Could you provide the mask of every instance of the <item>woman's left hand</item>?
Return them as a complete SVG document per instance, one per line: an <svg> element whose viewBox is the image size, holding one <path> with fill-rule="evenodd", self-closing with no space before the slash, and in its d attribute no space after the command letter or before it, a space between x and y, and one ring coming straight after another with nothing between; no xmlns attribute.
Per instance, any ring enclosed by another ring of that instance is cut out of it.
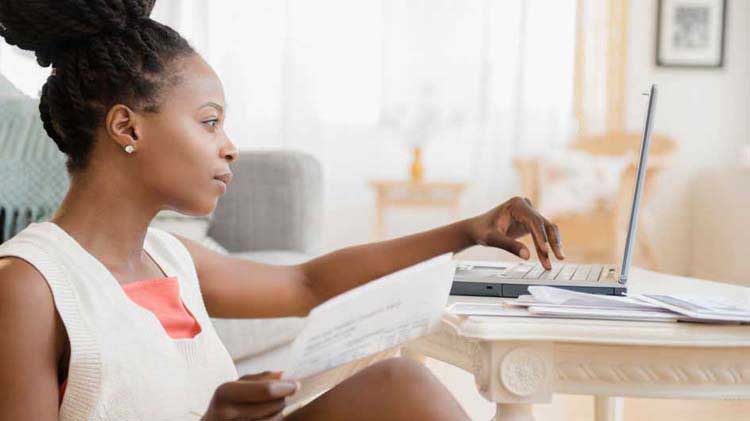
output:
<svg viewBox="0 0 750 421"><path fill-rule="evenodd" d="M529 251L525 245L517 240L527 234L531 234L536 248L537 254L545 270L552 270L549 255L550 246L557 259L562 260L564 257L560 235L557 226L549 221L536 211L528 199L519 197L514 197L490 211L471 219L469 225L470 234L476 244L500 248L510 252L526 260L530 257Z"/></svg>

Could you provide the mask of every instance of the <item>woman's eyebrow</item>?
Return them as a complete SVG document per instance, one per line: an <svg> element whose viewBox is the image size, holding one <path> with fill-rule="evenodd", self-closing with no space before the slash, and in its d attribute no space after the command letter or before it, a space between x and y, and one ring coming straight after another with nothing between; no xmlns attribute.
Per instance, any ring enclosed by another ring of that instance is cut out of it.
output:
<svg viewBox="0 0 750 421"><path fill-rule="evenodd" d="M209 106L214 108L220 112L224 112L224 108L220 105L214 102L210 101L209 101L197 108L200 109L204 107Z"/></svg>

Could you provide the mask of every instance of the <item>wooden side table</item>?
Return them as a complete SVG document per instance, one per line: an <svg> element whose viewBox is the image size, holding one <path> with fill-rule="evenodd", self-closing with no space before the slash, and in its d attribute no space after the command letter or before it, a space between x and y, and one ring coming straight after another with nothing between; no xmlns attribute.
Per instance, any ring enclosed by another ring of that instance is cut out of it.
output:
<svg viewBox="0 0 750 421"><path fill-rule="evenodd" d="M450 210L454 219L459 217L460 197L467 184L460 182L444 182L412 181L406 180L404 181L371 181L370 185L376 190L376 217L373 237L377 240L385 238L386 230L384 219L386 210L390 207L442 207Z"/></svg>

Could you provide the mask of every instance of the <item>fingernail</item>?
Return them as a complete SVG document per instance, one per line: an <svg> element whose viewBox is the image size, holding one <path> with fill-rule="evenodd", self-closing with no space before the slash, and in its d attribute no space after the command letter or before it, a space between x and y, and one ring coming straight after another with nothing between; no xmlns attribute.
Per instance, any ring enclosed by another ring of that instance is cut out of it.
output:
<svg viewBox="0 0 750 421"><path fill-rule="evenodd" d="M530 255L528 250L524 248L525 249L521 249L520 253L520 257L524 259L529 259Z"/></svg>
<svg viewBox="0 0 750 421"><path fill-rule="evenodd" d="M301 388L301 383L299 381L295 381L295 387L296 385L295 393L299 391Z"/></svg>
<svg viewBox="0 0 750 421"><path fill-rule="evenodd" d="M270 385L270 392L272 396L284 396L292 393L296 391L296 382L291 382L286 381L282 382L275 382Z"/></svg>

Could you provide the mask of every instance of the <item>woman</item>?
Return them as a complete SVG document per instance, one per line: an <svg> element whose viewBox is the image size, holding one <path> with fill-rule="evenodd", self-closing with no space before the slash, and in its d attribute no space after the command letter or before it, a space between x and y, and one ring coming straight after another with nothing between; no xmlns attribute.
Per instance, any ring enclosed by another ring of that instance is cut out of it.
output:
<svg viewBox="0 0 750 421"><path fill-rule="evenodd" d="M39 64L53 69L42 90L39 108L46 133L67 156L71 187L51 221L33 224L0 247L0 328L5 338L0 349L0 419L66 420L83 419L191 419L190 413L202 414L205 420L282 419L285 397L295 393L297 386L270 372L238 377L231 359L209 322L209 317L240 318L304 316L316 305L336 295L381 276L445 252L457 252L476 244L500 247L528 260L530 251L516 239L531 232L540 261L550 269L549 249L560 259L564 258L557 229L533 209L527 200L514 198L482 215L408 237L342 249L299 265L279 266L261 264L217 254L192 241L148 226L158 211L169 209L192 215L209 215L231 181L230 164L239 153L224 131L225 96L218 76L177 32L148 18L155 0L0 0L0 33L7 42L35 53ZM392 359L371 365L285 418L291 420L456 420L468 418L449 392L422 366L404 359Z"/></svg>

